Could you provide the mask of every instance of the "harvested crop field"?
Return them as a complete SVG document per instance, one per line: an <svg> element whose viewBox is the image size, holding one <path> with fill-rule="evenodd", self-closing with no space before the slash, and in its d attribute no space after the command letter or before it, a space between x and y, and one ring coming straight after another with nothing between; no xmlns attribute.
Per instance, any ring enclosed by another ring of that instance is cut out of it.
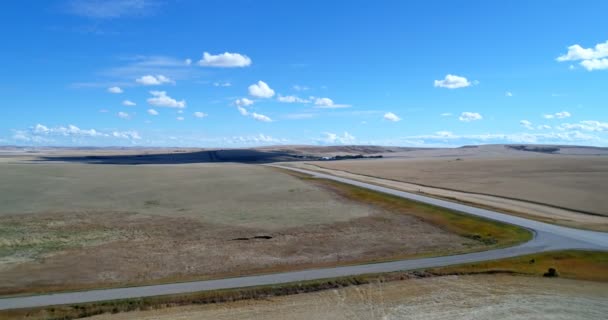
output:
<svg viewBox="0 0 608 320"><path fill-rule="evenodd" d="M156 320L171 319L221 319L225 320L238 319L334 319L504 319L508 320L525 319L602 319L608 312L608 306L605 302L608 297L608 284L574 280L537 278L503 275L479 275L477 276L455 276L415 279L384 283L378 283L319 292L271 298L262 300L243 301L213 305L189 306L116 314L99 315L91 318L97 320L115 320L138 319Z"/></svg>
<svg viewBox="0 0 608 320"><path fill-rule="evenodd" d="M413 256L478 250L488 245L486 239L460 236L408 214L393 212L382 207L354 201L315 181L299 178L268 167L237 164L207 164L124 166L56 163L8 163L0 168L0 255L0 294L12 294L178 281L229 276Z"/></svg>
<svg viewBox="0 0 608 320"><path fill-rule="evenodd" d="M574 210L590 212L594 214L608 216L608 202L604 200L608 191L608 156L574 156L552 155L550 156L522 158L523 157L461 158L389 159L353 161L315 162L319 166L359 174L429 186L531 201Z"/></svg>

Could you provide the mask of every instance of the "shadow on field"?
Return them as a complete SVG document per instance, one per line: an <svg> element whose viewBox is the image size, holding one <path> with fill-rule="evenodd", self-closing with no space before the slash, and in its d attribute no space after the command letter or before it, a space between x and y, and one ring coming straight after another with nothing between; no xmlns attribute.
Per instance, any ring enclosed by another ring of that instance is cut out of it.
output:
<svg viewBox="0 0 608 320"><path fill-rule="evenodd" d="M52 161L73 162L95 164L122 164L127 165L150 164L176 164L199 163L226 162L251 163L269 163L283 161L291 161L302 160L302 158L291 154L279 152L268 152L253 150L246 150L223 150L205 151L181 153L151 154L127 155L80 156L57 156L41 157L39 161Z"/></svg>

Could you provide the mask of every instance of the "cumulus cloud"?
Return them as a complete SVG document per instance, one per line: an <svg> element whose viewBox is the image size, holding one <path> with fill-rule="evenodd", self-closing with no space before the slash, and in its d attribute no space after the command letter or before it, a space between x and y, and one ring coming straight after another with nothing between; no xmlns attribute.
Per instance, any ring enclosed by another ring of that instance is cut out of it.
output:
<svg viewBox="0 0 608 320"><path fill-rule="evenodd" d="M136 103L129 100L124 100L122 103L123 106L136 106Z"/></svg>
<svg viewBox="0 0 608 320"><path fill-rule="evenodd" d="M176 120L181 121L183 121L185 118L181 116L177 116L179 117L176 117Z"/></svg>
<svg viewBox="0 0 608 320"><path fill-rule="evenodd" d="M199 112L195 112L193 113L194 117L199 118L203 118L209 115L205 114L207 113Z"/></svg>
<svg viewBox="0 0 608 320"><path fill-rule="evenodd" d="M279 102L288 103L309 103L310 101L311 100L301 98L293 95L287 96L283 96L279 95L277 99Z"/></svg>
<svg viewBox="0 0 608 320"><path fill-rule="evenodd" d="M513 95L513 93L509 91L507 91L506 93L505 91L505 96L510 97L514 96Z"/></svg>
<svg viewBox="0 0 608 320"><path fill-rule="evenodd" d="M251 65L252 61L248 56L235 53L226 52L222 54L213 55L207 52L204 52L203 57L198 63L200 66L213 67L229 68L234 67L245 67Z"/></svg>
<svg viewBox="0 0 608 320"><path fill-rule="evenodd" d="M478 113L472 112L462 112L460 116L459 115L459 120L464 122L468 122L475 121L483 119L482 115Z"/></svg>
<svg viewBox="0 0 608 320"><path fill-rule="evenodd" d="M160 85L168 83L173 83L175 82L171 79L163 75L145 75L141 77L136 79L136 82L143 85L148 86L156 85Z"/></svg>
<svg viewBox="0 0 608 320"><path fill-rule="evenodd" d="M106 90L110 93L117 94L123 93L123 91L120 87L116 86L112 86L114 87L110 87Z"/></svg>
<svg viewBox="0 0 608 320"><path fill-rule="evenodd" d="M547 119L554 119L552 118L562 119L566 118L571 117L571 113L570 113L567 111L561 111L563 112L559 112L552 114L544 114L543 117Z"/></svg>
<svg viewBox="0 0 608 320"><path fill-rule="evenodd" d="M186 65L191 65L192 64L192 60L188 58L189 59L185 59L184 62Z"/></svg>
<svg viewBox="0 0 608 320"><path fill-rule="evenodd" d="M394 114L395 113L389 112L387 113L385 113L383 117L384 119L389 121L396 122L401 121L401 118Z"/></svg>
<svg viewBox="0 0 608 320"><path fill-rule="evenodd" d="M342 135L337 134L329 132L325 132L322 137L319 141L320 143L325 144L351 144L355 142L356 138L352 135L345 131Z"/></svg>
<svg viewBox="0 0 608 320"><path fill-rule="evenodd" d="M174 99L167 95L166 91L150 91L150 93L153 97L146 100L150 105L158 107L181 108L185 108L186 104L185 100L178 101Z"/></svg>
<svg viewBox="0 0 608 320"><path fill-rule="evenodd" d="M573 45L568 47L568 51L566 54L559 56L556 60L560 62L569 61L581 61L580 65L589 71L608 69L608 59L604 58L608 56L608 41L596 44L594 48L584 48L578 44Z"/></svg>
<svg viewBox="0 0 608 320"><path fill-rule="evenodd" d="M585 69L589 71L598 70L608 69L608 59L603 58L605 59L597 59L585 60L580 63L580 65L584 67Z"/></svg>
<svg viewBox="0 0 608 320"><path fill-rule="evenodd" d="M252 96L260 98L270 98L274 96L275 95L275 91L268 86L268 84L262 81L259 81L255 84L253 84L248 87L249 93Z"/></svg>
<svg viewBox="0 0 608 320"><path fill-rule="evenodd" d="M123 112L122 111L117 113L118 117L124 119L130 119L131 117L129 113Z"/></svg>
<svg viewBox="0 0 608 320"><path fill-rule="evenodd" d="M521 120L520 122L520 126L521 125L526 128L530 130L533 130L534 128L531 122L527 120Z"/></svg>
<svg viewBox="0 0 608 320"><path fill-rule="evenodd" d="M148 109L147 112L150 115L157 116L159 114L158 111L157 111L154 109Z"/></svg>
<svg viewBox="0 0 608 320"><path fill-rule="evenodd" d="M435 80L434 82L434 86L437 87L443 88L454 89L468 87L472 84L471 83L467 78L460 76L449 74L448 73L443 80Z"/></svg>
<svg viewBox="0 0 608 320"><path fill-rule="evenodd" d="M254 101L251 100L246 98L240 98L242 99L238 99L233 103L239 107L244 107L249 106L254 104Z"/></svg>
<svg viewBox="0 0 608 320"><path fill-rule="evenodd" d="M594 48L584 48L578 44L573 45L568 47L568 52L565 54L558 57L556 61L570 61L585 60L598 59L608 57L608 41L596 44Z"/></svg>
<svg viewBox="0 0 608 320"><path fill-rule="evenodd" d="M331 109L345 108L349 108L350 106L351 105L343 104L337 104L331 99L326 97L316 98L312 97L310 98L314 98L314 103L316 108Z"/></svg>

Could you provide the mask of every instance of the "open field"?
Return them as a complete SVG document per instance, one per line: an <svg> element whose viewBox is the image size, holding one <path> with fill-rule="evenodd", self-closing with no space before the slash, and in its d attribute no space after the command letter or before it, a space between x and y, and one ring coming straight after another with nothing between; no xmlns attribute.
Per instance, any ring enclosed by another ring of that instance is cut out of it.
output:
<svg viewBox="0 0 608 320"><path fill-rule="evenodd" d="M388 198L386 203L376 194L286 174L272 168L238 164L206 164L127 166L54 163L14 163L9 161L2 164L0 194L0 293L13 294L203 279L322 266L470 251L506 245L527 239L530 235L520 229L458 214L452 214L436 208ZM446 222L454 223L455 228L445 227Z"/></svg>
<svg viewBox="0 0 608 320"><path fill-rule="evenodd" d="M553 156L555 157L507 159L466 159L462 160L450 159L404 159L326 162L315 163L323 167L383 178L436 187L498 196L548 204L569 209L585 211L600 215L608 216L608 205L603 196L608 193L608 157L587 157Z"/></svg>
<svg viewBox="0 0 608 320"><path fill-rule="evenodd" d="M608 209L602 195L608 191L608 157L590 156L581 157L563 156L544 157L540 158L514 158L490 159L482 158L460 159L391 159L325 162L312 162L308 165L294 162L289 165L310 169L319 170L353 179L379 184L406 191L423 193L502 210L548 222L574 227L604 231L608 230Z"/></svg>
<svg viewBox="0 0 608 320"><path fill-rule="evenodd" d="M384 283L376 283L354 287L318 292L256 300L250 300L213 305L175 307L166 309L101 315L90 318L98 320L146 319L150 320L173 319L265 319L442 319L575 319L601 319L608 311L608 307L605 302L608 297L608 285L604 283L558 279L533 278L502 275L481 275L479 276L455 276L417 279Z"/></svg>

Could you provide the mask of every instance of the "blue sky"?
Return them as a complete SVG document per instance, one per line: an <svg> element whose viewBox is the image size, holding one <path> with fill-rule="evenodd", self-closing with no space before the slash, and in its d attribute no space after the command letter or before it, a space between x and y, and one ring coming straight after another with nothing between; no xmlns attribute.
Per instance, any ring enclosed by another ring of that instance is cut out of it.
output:
<svg viewBox="0 0 608 320"><path fill-rule="evenodd" d="M608 146L608 25L606 1L439 1L211 1L177 0L38 1L6 1L0 13L3 48L0 52L0 145L235 147L274 144L371 144L417 146L455 146L480 143L551 143Z"/></svg>

